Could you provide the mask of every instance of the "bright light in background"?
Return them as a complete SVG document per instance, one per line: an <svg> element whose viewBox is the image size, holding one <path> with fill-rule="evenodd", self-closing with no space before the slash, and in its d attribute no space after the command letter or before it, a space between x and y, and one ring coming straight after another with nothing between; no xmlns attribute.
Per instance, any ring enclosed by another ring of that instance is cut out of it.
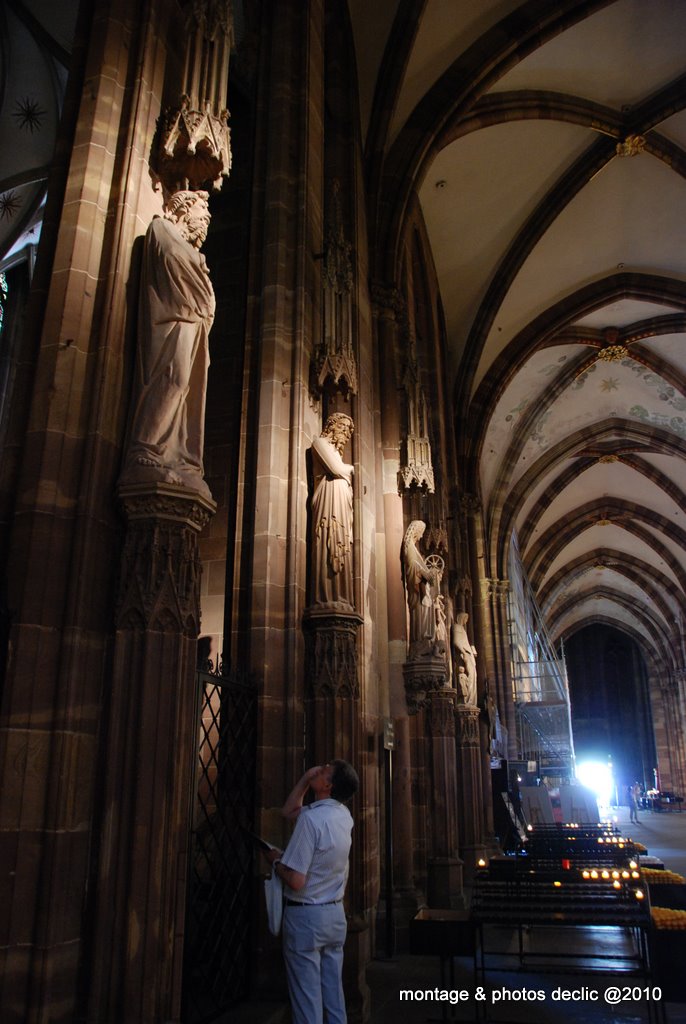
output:
<svg viewBox="0 0 686 1024"><path fill-rule="evenodd" d="M614 789L614 783L611 768L606 764L599 762L584 762L576 766L576 776L581 784L594 792L600 805L608 808Z"/></svg>

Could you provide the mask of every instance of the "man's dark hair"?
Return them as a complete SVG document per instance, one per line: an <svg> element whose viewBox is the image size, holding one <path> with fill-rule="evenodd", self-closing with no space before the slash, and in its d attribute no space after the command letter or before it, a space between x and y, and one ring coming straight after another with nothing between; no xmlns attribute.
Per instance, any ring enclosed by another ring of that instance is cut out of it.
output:
<svg viewBox="0 0 686 1024"><path fill-rule="evenodd" d="M332 780L331 797L343 803L351 799L357 791L359 787L359 781L358 776L351 764L343 760L335 760L330 762L333 767Z"/></svg>

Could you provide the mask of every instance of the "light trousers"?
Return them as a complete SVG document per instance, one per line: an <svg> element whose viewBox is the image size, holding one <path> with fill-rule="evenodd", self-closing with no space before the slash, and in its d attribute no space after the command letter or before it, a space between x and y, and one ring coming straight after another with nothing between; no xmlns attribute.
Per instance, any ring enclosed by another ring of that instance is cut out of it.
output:
<svg viewBox="0 0 686 1024"><path fill-rule="evenodd" d="M310 906L285 906L283 921L283 948L294 1024L347 1024L342 981L343 951L347 928L343 902Z"/></svg>

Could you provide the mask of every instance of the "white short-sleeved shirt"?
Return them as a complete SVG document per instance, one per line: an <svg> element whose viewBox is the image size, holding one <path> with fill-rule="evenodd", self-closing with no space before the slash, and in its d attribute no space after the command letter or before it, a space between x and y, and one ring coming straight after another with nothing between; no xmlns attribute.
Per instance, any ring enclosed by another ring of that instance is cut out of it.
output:
<svg viewBox="0 0 686 1024"><path fill-rule="evenodd" d="M342 899L347 881L353 820L347 806L332 798L326 798L303 808L299 814L293 834L281 858L283 865L307 876L306 885L300 890L296 891L285 885L284 890L286 897L308 904L320 904Z"/></svg>

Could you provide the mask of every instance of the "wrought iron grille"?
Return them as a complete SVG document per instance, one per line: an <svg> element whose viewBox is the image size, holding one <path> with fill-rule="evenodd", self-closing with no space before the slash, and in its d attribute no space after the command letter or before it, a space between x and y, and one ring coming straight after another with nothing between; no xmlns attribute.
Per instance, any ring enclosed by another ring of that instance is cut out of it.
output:
<svg viewBox="0 0 686 1024"><path fill-rule="evenodd" d="M183 1013L184 1024L203 1024L214 1021L247 994L249 975L250 929L252 914L252 845L244 830L252 824L256 749L256 701L254 688L235 675L223 676L210 672L199 672L200 706L195 805L192 824L188 899L186 916Z"/></svg>

